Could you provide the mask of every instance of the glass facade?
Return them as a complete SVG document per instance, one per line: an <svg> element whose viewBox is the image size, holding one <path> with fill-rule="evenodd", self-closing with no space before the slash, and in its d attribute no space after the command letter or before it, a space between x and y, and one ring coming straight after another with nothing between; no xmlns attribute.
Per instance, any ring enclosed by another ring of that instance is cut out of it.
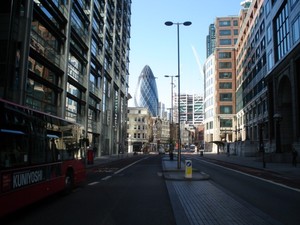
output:
<svg viewBox="0 0 300 225"><path fill-rule="evenodd" d="M135 103L136 107L144 107L148 108L153 117L158 115L158 94L156 82L155 78L151 69L147 64L143 69L138 79L138 82L135 94Z"/></svg>
<svg viewBox="0 0 300 225"><path fill-rule="evenodd" d="M34 1L20 0L18 1L6 1L1 6L1 19L4 28L0 30L1 37L8 37L0 40L1 55L0 60L0 68L3 72L0 76L0 97L7 100L83 125L85 129L81 135L89 139L90 147L97 149L96 156L111 154L117 154L124 149L126 134L126 124L121 122L126 120L129 74L129 65L131 10L131 0L125 0L111 1L107 0L51 1ZM12 36L9 31L16 31Z"/></svg>

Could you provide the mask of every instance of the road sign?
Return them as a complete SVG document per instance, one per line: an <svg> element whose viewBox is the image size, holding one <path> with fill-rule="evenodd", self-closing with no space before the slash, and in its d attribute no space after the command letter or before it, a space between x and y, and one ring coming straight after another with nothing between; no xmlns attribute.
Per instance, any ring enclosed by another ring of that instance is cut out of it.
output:
<svg viewBox="0 0 300 225"><path fill-rule="evenodd" d="M185 160L185 178L192 178L192 161L190 160Z"/></svg>

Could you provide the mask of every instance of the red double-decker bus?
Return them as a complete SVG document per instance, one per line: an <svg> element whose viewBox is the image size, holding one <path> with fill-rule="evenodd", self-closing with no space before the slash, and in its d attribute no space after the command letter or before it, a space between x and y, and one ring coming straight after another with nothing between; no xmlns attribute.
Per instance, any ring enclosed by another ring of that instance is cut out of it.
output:
<svg viewBox="0 0 300 225"><path fill-rule="evenodd" d="M85 168L85 145L83 137L84 130L80 125L69 122L60 118L43 113L21 106L0 99L0 217L52 194L62 191L69 191L75 186L84 181L86 173Z"/></svg>

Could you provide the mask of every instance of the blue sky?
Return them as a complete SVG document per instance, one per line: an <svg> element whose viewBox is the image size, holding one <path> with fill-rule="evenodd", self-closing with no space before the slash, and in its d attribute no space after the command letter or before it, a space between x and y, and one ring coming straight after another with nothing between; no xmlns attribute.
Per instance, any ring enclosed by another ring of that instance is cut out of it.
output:
<svg viewBox="0 0 300 225"><path fill-rule="evenodd" d="M206 57L206 37L209 25L214 22L216 17L238 15L241 8L240 4L241 0L175 0L132 0L131 31L130 47L129 82L129 93L134 96L138 78L145 65L149 65L157 80L156 80L158 91L159 101L162 102L169 108L171 104L171 79L163 77L166 75L177 75L177 26L164 26L165 21L179 22L192 21L192 26L180 26L180 57L181 77L180 79L181 93L195 93L203 94L203 81L202 66ZM176 85L174 90L177 94L177 79L173 78ZM129 100L129 106L133 106L133 100Z"/></svg>

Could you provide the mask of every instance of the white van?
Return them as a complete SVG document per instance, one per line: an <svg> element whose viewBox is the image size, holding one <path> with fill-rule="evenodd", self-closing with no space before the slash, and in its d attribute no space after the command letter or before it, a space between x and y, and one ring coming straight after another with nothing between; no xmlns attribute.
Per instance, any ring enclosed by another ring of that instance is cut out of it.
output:
<svg viewBox="0 0 300 225"><path fill-rule="evenodd" d="M196 150L196 146L193 144L191 144L190 147L190 152L195 152Z"/></svg>

